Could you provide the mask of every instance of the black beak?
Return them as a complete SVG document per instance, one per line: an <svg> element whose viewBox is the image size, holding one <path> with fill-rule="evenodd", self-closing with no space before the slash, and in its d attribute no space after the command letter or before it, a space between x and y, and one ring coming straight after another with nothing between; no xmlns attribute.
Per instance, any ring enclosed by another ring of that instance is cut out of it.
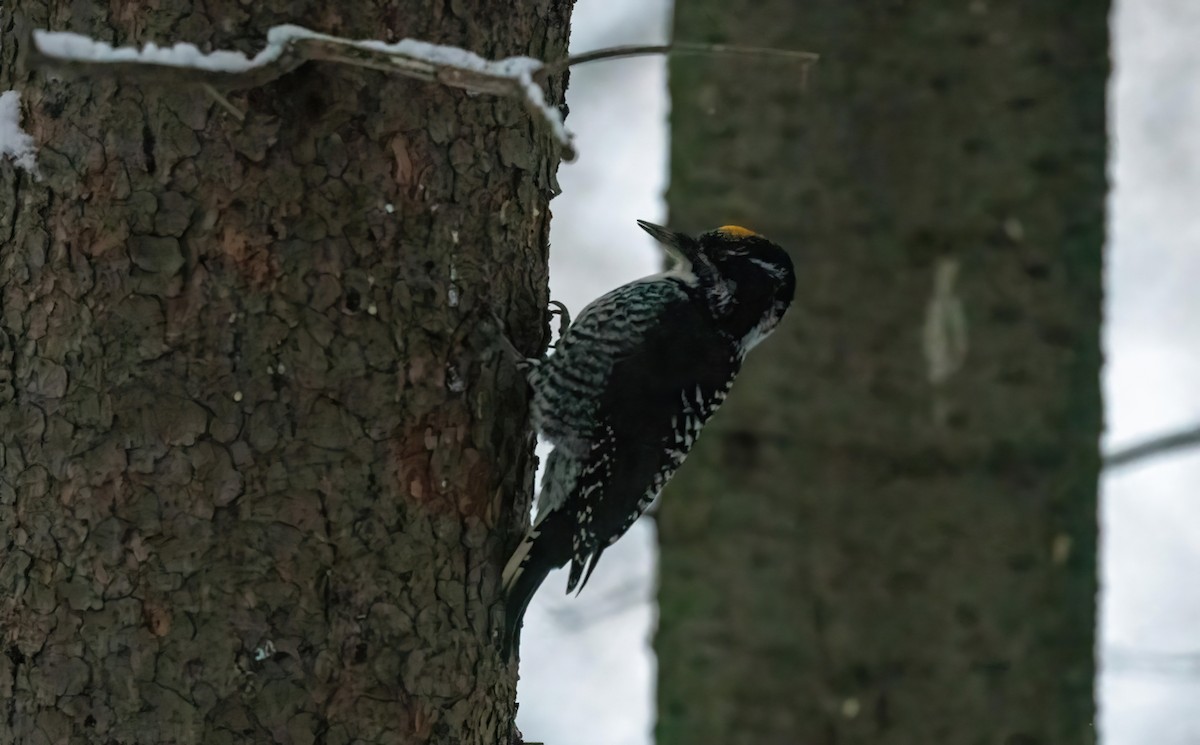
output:
<svg viewBox="0 0 1200 745"><path fill-rule="evenodd" d="M642 220L637 220L638 225L658 241L668 246L677 246L684 237L662 226L658 225Z"/></svg>
<svg viewBox="0 0 1200 745"><path fill-rule="evenodd" d="M661 226L638 219L638 225L663 245L668 253L679 263L678 269L693 274L703 284L714 287L720 280L720 275L712 260L703 250L699 241L685 234L675 232Z"/></svg>
<svg viewBox="0 0 1200 745"><path fill-rule="evenodd" d="M697 262L699 258L698 247L693 239L686 235L672 231L664 227L642 220L636 220L639 226L664 246L669 254L678 261L693 264Z"/></svg>

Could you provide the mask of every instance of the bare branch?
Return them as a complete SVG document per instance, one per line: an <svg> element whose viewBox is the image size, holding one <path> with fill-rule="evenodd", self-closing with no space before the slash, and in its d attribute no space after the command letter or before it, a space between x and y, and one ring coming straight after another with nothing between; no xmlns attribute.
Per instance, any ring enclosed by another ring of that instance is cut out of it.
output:
<svg viewBox="0 0 1200 745"><path fill-rule="evenodd" d="M73 33L33 31L32 43L23 45L26 65L76 75L104 73L151 83L175 85L198 84L236 116L240 113L219 92L264 86L308 61L333 62L398 74L469 91L521 99L535 119L547 127L568 161L576 157L571 134L565 127L559 109L546 101L544 86L550 77L574 65L600 60L656 54L724 54L779 58L803 62L803 73L817 58L816 54L796 51L683 43L613 47L576 55L548 64L524 56L491 61L462 49L406 39L391 44L375 40L353 40L321 34L299 26L285 25L269 29L266 47L252 58L235 51L202 52L192 44L181 43L166 49L149 44L142 48L117 47Z"/></svg>
<svg viewBox="0 0 1200 745"><path fill-rule="evenodd" d="M541 61L522 56L490 61L462 49L407 39L391 44L375 40L351 40L322 34L297 26L276 26L268 31L267 46L251 59L239 52L226 51L202 52L192 44L181 43L166 49L150 44L140 49L129 47L118 48L77 34L34 31L32 43L27 45L26 63L33 67L50 68L66 74L93 75L102 72L153 83L206 85L218 91L259 87L281 77L307 61L327 61L384 71L479 93L519 98L550 132L562 150L564 159L571 160L575 155L571 134L565 128L560 110L546 101L544 90L534 77L544 66Z"/></svg>
<svg viewBox="0 0 1200 745"><path fill-rule="evenodd" d="M228 100L224 95L209 84L206 83L201 85L202 89L216 102L240 122L245 122L245 114Z"/></svg>
<svg viewBox="0 0 1200 745"><path fill-rule="evenodd" d="M703 44L683 42L676 42L665 45L630 45L609 47L573 55L557 61L547 63L538 76L543 79L573 66L590 62L642 56L691 54L700 55L710 54L761 57L775 57L800 62L804 70L819 59L819 55L811 52L754 47L745 47L715 44Z"/></svg>
<svg viewBox="0 0 1200 745"><path fill-rule="evenodd" d="M1104 465L1106 469L1118 468L1132 464L1142 460L1173 453L1186 448L1200 446L1200 425L1192 428L1150 439L1141 443L1109 453L1104 459Z"/></svg>

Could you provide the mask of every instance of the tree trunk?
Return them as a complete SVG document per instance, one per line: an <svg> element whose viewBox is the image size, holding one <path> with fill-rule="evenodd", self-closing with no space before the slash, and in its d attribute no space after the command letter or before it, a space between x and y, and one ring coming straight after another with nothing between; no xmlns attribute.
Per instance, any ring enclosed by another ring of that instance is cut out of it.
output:
<svg viewBox="0 0 1200 745"><path fill-rule="evenodd" d="M1108 3L886 3L681 0L676 10L677 39L811 50L822 54L805 90L788 63L732 57L672 59L672 180L668 198L674 228L699 229L726 222L746 224L793 249L800 278L796 302L778 334L753 353L728 402L666 494L660 516L659 745L910 744L1075 745L1093 741L1093 700L1101 301Z"/></svg>
<svg viewBox="0 0 1200 745"><path fill-rule="evenodd" d="M142 87L101 77L79 81L15 71L27 28L69 29L120 44L188 42L255 53L272 24L291 23L354 38L415 38L461 46L486 56L560 57L566 50L570 2L302 2L203 6L172 0L149 11L140 3L54 5L13 0L3 3L0 87L23 91L24 127L40 145L41 182L0 167L0 234L8 237L0 261L0 524L0 741L16 743L488 743L507 742L514 711L515 668L498 658L499 571L527 515L533 466L524 384L496 343L491 311L509 319L520 347L538 348L546 298L546 238L558 156L521 104L344 66L308 64L265 88L228 96L247 116L241 123L202 90Z"/></svg>

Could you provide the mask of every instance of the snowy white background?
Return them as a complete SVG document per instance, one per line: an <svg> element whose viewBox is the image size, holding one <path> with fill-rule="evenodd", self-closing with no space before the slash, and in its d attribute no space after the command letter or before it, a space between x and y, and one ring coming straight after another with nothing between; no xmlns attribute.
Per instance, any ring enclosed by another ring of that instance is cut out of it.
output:
<svg viewBox="0 0 1200 745"><path fill-rule="evenodd" d="M1115 140L1110 169L1114 186L1110 200L1106 389L1109 430L1104 442L1111 448L1200 422L1200 192L1200 44L1200 3L1195 0L1122 0L1113 15L1115 77L1111 86L1110 119ZM1114 471L1103 483L1104 594L1103 601L1104 672L1100 680L1101 725L1106 745L1195 745L1200 742L1200 507L1200 448Z"/></svg>
<svg viewBox="0 0 1200 745"><path fill-rule="evenodd" d="M1200 0L1117 0L1113 21L1115 75L1110 106L1113 140L1106 344L1107 450L1200 422L1200 212ZM1195 485L1200 482L1200 449L1123 468L1105 479L1102 497L1103 556L1101 730L1104 745L1198 745L1200 741L1200 513ZM552 576L531 606L523 633L519 724L528 739L555 745L650 745L653 722L654 664L649 644L654 618L653 592L656 552L652 525L642 520L605 557L582 596L564 597L565 576ZM633 220L662 220L666 159L666 64L659 58L585 65L573 71L568 97L581 160L559 170L564 193L552 203L551 293L574 311L616 284L657 270L659 255ZM574 15L573 52L609 45L666 40L670 9L668 0L579 0Z"/></svg>

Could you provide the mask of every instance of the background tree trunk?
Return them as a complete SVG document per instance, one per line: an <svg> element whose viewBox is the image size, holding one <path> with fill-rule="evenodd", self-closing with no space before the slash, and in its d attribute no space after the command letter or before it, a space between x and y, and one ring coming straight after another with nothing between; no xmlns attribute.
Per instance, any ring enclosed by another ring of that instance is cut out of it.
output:
<svg viewBox="0 0 1200 745"><path fill-rule="evenodd" d="M408 37L461 46L486 56L560 57L566 50L570 2L402 1L375 3L291 2L203 5L186 2L51 5L12 0L1 11L0 87L22 90L26 130L39 142L42 182L0 166L0 293L0 536L0 741L16 743L488 743L504 741L512 721L516 669L498 658L499 571L530 502L533 463L523 384L494 344L490 308L527 331L542 321L546 298L546 240L557 155L520 104L347 67L309 64L265 88L229 96L248 116L241 124L201 90L152 88L104 79L72 81L15 70L27 28L69 29L121 44L192 42L203 47L258 51L270 25L293 22L342 36L392 40ZM536 349L540 333L517 334L523 348Z"/></svg>
<svg viewBox="0 0 1200 745"><path fill-rule="evenodd" d="M794 250L799 272L798 300L779 334L751 356L739 384L662 502L659 654L659 745L830 743L1062 745L1092 742L1101 303L1108 3L877 3L681 0L676 7L675 38L813 50L823 55L804 91L793 66L734 58L672 59L672 180L668 198L673 227L699 229L731 221L749 225ZM965 319L967 352L954 343L956 319Z"/></svg>

